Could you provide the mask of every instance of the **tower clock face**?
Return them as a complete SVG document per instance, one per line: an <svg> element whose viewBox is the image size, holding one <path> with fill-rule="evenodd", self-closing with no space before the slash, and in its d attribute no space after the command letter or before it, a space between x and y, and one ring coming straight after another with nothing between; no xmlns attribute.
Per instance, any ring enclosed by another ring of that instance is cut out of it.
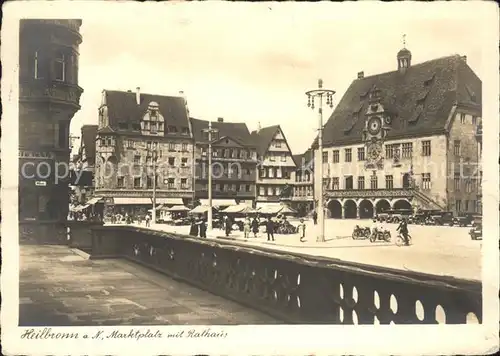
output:
<svg viewBox="0 0 500 356"><path fill-rule="evenodd" d="M368 124L368 130L370 134L375 135L379 133L381 128L381 119L378 117L373 117L369 119Z"/></svg>
<svg viewBox="0 0 500 356"><path fill-rule="evenodd" d="M368 146L368 155L371 160L377 160L379 157L381 153L381 148L375 143L374 143Z"/></svg>

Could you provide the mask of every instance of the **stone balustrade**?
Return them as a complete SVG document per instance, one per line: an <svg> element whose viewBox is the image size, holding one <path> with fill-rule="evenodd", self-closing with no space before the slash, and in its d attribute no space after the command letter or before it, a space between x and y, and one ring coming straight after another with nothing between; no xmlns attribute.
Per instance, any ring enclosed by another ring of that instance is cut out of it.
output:
<svg viewBox="0 0 500 356"><path fill-rule="evenodd" d="M470 322L482 322L482 306L481 283L477 282L391 269L293 253L282 253L259 247L248 247L228 241L194 238L129 226L94 227L92 234L92 258L123 257L226 298L267 313L280 320L290 323L319 324L460 324Z"/></svg>

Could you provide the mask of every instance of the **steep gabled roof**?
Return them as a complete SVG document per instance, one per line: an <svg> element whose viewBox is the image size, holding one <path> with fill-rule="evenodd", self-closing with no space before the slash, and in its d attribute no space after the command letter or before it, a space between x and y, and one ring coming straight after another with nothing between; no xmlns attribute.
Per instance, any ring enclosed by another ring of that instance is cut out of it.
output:
<svg viewBox="0 0 500 356"><path fill-rule="evenodd" d="M264 155L268 149L274 137L280 128L280 125L274 125L267 127L263 128L257 131L252 131L251 135L252 139L257 145L257 153L260 157Z"/></svg>
<svg viewBox="0 0 500 356"><path fill-rule="evenodd" d="M245 146L256 147L255 143L251 141L250 133L246 124L244 123L228 122L224 122L212 121L212 128L218 130L218 137L221 138L225 136L234 140L240 144ZM203 134L203 129L208 129L209 121L192 118L190 118L191 125L193 132L193 136L196 143L208 143ZM218 140L217 138L213 142Z"/></svg>
<svg viewBox="0 0 500 356"><path fill-rule="evenodd" d="M151 102L158 102L159 112L164 118L165 129L169 126L174 126L179 134L181 133L183 128L189 128L188 115L184 98L171 96L156 95L144 93L140 93L140 104L138 105L136 101L136 93L119 91L105 90L105 103L108 108L109 125L115 130L124 131L133 131L133 125L139 125ZM127 125L126 130L119 125Z"/></svg>
<svg viewBox="0 0 500 356"><path fill-rule="evenodd" d="M96 141L98 125L85 125L81 127L82 142L83 144L81 150L85 150L85 156L89 164L95 164L96 146Z"/></svg>
<svg viewBox="0 0 500 356"><path fill-rule="evenodd" d="M313 170L314 166L314 162L313 155L314 153L312 149L307 149L303 154L299 154L293 155L293 159L296 165L298 170L304 170L306 169Z"/></svg>
<svg viewBox="0 0 500 356"><path fill-rule="evenodd" d="M410 66L405 73L394 71L354 80L340 101L324 127L323 140L325 146L331 146L361 143L363 131L365 124L370 90L375 86L380 90L381 103L391 115L392 119L391 128L386 138L425 136L445 131L445 125L453 106L457 104L470 107L477 110L479 115L481 110L482 90L482 85L481 81L467 64L465 59L458 55L455 55L436 59ZM317 139L312 146L316 147Z"/></svg>

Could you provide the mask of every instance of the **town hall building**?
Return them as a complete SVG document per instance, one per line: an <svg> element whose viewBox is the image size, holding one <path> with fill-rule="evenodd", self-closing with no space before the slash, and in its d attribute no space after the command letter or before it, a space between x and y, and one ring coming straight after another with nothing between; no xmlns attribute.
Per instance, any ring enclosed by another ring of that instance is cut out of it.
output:
<svg viewBox="0 0 500 356"><path fill-rule="evenodd" d="M315 164L323 164L324 177L317 177L319 170L315 170L315 181L323 183L324 191L323 197L327 216L337 218L369 218L383 211L391 209L436 209L454 212L477 212L480 208L481 184L481 163L480 134L482 108L481 104L482 82L468 65L466 56L453 55L413 64L411 51L404 48L397 54L394 71L365 77L363 72L353 81L324 127L324 148L321 156L315 144ZM315 183L315 198L319 198L320 186Z"/></svg>

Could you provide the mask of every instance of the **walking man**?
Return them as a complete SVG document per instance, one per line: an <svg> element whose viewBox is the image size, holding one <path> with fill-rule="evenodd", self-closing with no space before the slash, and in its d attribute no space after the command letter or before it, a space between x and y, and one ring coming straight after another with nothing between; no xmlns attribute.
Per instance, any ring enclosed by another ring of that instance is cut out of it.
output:
<svg viewBox="0 0 500 356"><path fill-rule="evenodd" d="M270 216L266 224L267 236L267 241L275 241L274 238L274 223L271 218Z"/></svg>
<svg viewBox="0 0 500 356"><path fill-rule="evenodd" d="M317 225L317 222L318 216L316 211L314 211L312 215L314 225Z"/></svg>
<svg viewBox="0 0 500 356"><path fill-rule="evenodd" d="M150 218L149 214L146 214L145 220L146 222L146 227L150 227Z"/></svg>
<svg viewBox="0 0 500 356"><path fill-rule="evenodd" d="M300 238L300 242L304 242L305 236L305 231L306 227L304 221L304 219L300 219L300 222L298 226L298 231Z"/></svg>

